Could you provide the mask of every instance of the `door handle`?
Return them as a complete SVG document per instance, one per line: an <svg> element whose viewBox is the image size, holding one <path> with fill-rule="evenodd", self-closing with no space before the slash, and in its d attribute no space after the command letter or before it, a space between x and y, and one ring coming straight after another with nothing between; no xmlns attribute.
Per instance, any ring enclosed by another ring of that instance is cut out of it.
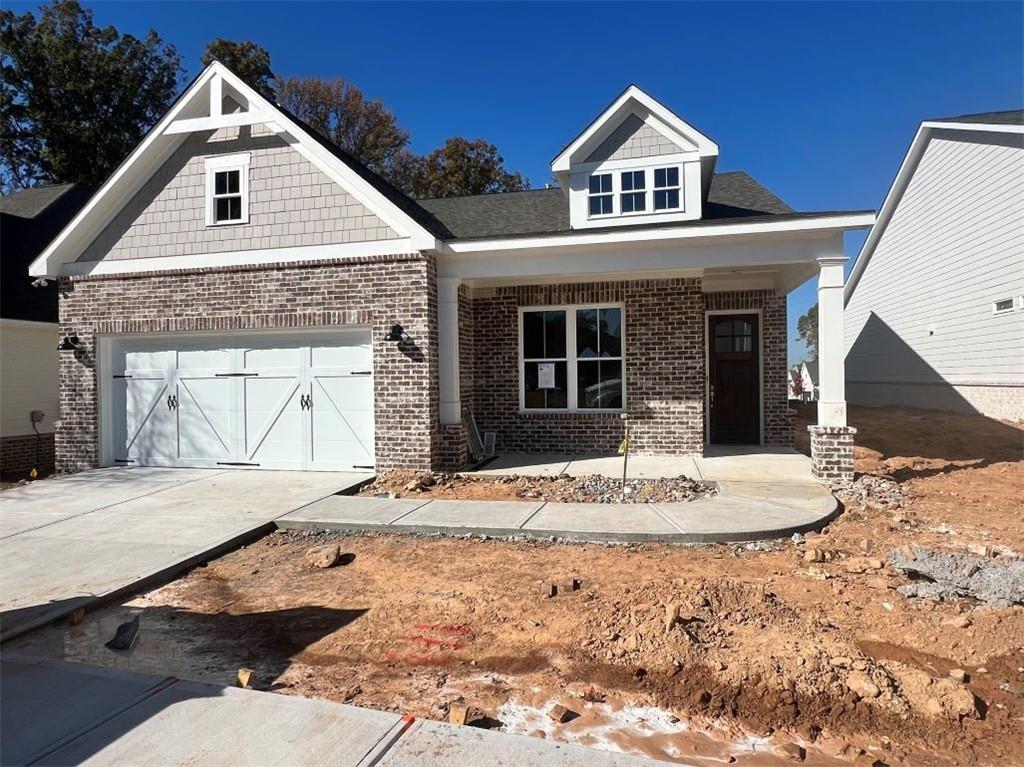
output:
<svg viewBox="0 0 1024 767"><path fill-rule="evenodd" d="M177 395L168 395L167 401L167 405L169 410L177 409L178 405L178 399Z"/></svg>
<svg viewBox="0 0 1024 767"><path fill-rule="evenodd" d="M312 406L311 395L302 394L304 395L300 395L300 409L310 409L311 411Z"/></svg>

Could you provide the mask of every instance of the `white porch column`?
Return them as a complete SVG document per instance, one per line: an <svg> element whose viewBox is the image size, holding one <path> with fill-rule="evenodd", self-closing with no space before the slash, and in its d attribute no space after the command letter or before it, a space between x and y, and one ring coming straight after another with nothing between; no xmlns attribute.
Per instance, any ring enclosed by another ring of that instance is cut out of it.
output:
<svg viewBox="0 0 1024 767"><path fill-rule="evenodd" d="M459 357L459 311L458 296L461 278L438 278L438 331L440 419L442 424L461 424L460 378Z"/></svg>
<svg viewBox="0 0 1024 767"><path fill-rule="evenodd" d="M843 314L844 264L848 259L844 256L830 256L817 259L819 266L818 289L818 357L819 377L818 426L842 427L847 425L845 393L844 324Z"/></svg>

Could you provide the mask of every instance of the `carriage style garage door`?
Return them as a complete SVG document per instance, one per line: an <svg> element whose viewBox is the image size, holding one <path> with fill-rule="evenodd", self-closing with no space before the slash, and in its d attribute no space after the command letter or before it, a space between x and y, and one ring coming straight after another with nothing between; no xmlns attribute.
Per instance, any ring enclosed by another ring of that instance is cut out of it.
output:
<svg viewBox="0 0 1024 767"><path fill-rule="evenodd" d="M111 339L107 359L105 400L111 417L104 422L110 432L107 453L112 463L139 465L314 470L348 470L374 467L372 350L369 329L305 333L298 334L158 336Z"/></svg>

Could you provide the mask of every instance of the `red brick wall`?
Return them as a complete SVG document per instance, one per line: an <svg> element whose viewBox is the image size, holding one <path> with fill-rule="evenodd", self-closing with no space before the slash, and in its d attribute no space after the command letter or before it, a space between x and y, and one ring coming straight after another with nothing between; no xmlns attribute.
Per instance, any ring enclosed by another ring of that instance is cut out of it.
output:
<svg viewBox="0 0 1024 767"><path fill-rule="evenodd" d="M778 295L771 290L718 292L705 294L705 305L707 310L762 310L761 319L763 346L764 440L766 445L793 446L793 425L788 403L787 378L788 374L787 353L787 299L785 295Z"/></svg>
<svg viewBox="0 0 1024 767"><path fill-rule="evenodd" d="M635 451L646 454L700 453L703 445L703 383L704 379L703 302L699 279L669 279L581 284L499 287L473 299L474 369L474 412L480 432L496 431L498 451L557 452L608 452L617 450L623 436L623 423L618 413L519 413L518 308L525 306L598 303L623 303L624 311L626 371L626 404Z"/></svg>
<svg viewBox="0 0 1024 767"><path fill-rule="evenodd" d="M57 464L60 471L76 471L98 465L98 406L95 355L97 334L161 332L221 331L338 326L357 324L372 326L375 379L376 462L379 469L396 468L429 469L436 463L440 442L438 434L436 265L432 257L414 254L344 260L62 279L60 307L61 333L78 335L83 351L61 353L60 384L61 413L56 442ZM397 321L413 340L405 345L383 340L388 329Z"/></svg>
<svg viewBox="0 0 1024 767"><path fill-rule="evenodd" d="M38 436L34 434L0 437L0 479L20 479L26 477L34 466L41 475L51 473L54 468L54 435L50 433L42 433Z"/></svg>

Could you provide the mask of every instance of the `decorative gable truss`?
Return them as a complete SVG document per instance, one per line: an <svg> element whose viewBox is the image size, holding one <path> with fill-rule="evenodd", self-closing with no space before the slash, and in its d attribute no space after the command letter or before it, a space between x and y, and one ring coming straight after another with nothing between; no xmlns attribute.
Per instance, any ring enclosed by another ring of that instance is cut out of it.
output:
<svg viewBox="0 0 1024 767"><path fill-rule="evenodd" d="M262 97L218 61L210 63L78 214L29 268L33 276L112 273L361 256L437 249L443 231L413 203L381 179L351 163L274 104Z"/></svg>
<svg viewBox="0 0 1024 767"><path fill-rule="evenodd" d="M569 194L571 227L580 229L642 223L664 223L700 219L703 200L707 197L718 153L717 145L635 85L631 85L552 161L552 171Z"/></svg>

